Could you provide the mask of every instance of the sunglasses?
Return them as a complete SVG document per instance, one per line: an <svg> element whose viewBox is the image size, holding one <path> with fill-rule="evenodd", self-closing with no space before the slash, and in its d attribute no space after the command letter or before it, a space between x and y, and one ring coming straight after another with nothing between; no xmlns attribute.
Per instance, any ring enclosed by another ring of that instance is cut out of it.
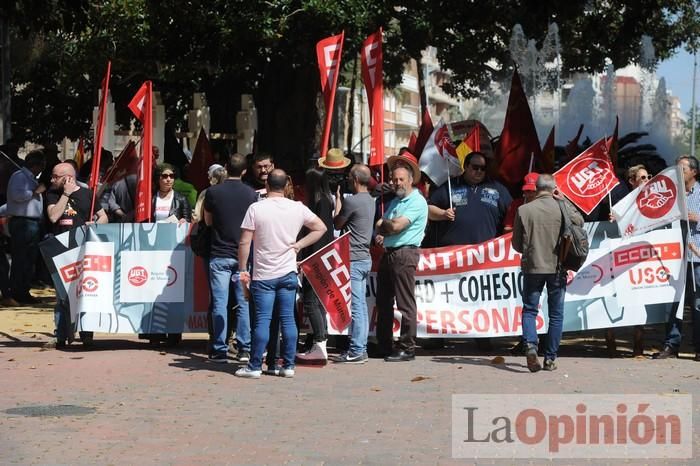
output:
<svg viewBox="0 0 700 466"><path fill-rule="evenodd" d="M166 179L170 178L171 179L175 179L175 174L171 173L164 173L160 175L161 180L162 179Z"/></svg>
<svg viewBox="0 0 700 466"><path fill-rule="evenodd" d="M486 165L481 165L469 164L469 166L472 170L477 171L481 171L485 172L486 170Z"/></svg>
<svg viewBox="0 0 700 466"><path fill-rule="evenodd" d="M650 179L652 177L649 175L642 175L638 177L639 179L646 180Z"/></svg>

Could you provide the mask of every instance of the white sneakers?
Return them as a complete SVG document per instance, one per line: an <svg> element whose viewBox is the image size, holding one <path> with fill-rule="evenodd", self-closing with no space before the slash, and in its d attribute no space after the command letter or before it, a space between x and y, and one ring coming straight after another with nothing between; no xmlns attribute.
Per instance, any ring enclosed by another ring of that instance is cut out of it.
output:
<svg viewBox="0 0 700 466"><path fill-rule="evenodd" d="M326 346L326 340L321 342L316 342L308 352L304 353L297 353L296 358L297 363L301 364L316 365L326 365L328 358Z"/></svg>

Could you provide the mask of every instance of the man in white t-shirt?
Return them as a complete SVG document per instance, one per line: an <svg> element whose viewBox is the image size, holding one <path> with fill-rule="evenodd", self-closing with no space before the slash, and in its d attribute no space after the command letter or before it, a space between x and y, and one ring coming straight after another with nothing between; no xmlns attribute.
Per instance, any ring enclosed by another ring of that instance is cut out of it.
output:
<svg viewBox="0 0 700 466"><path fill-rule="evenodd" d="M252 350L249 364L235 372L236 377L259 378L262 372L262 358L270 336L270 323L273 312L279 313L283 342L282 352L283 366L280 375L293 378L297 338L297 330L294 314L297 285L297 269L296 256L299 251L317 242L326 230L324 222L303 204L284 197L284 189L287 182L287 175L282 169L273 169L266 179L267 198L250 205L243 220L238 255L239 265L248 263L252 241L254 246L252 278L246 271L240 272L240 279L244 286L249 286L255 306L255 322L252 338ZM309 229L309 233L297 241L297 237L303 226Z"/></svg>

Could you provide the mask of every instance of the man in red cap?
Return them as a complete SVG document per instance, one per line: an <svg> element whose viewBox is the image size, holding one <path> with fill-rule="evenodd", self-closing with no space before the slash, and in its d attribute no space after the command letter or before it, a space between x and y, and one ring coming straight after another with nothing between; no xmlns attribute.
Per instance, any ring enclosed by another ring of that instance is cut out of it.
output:
<svg viewBox="0 0 700 466"><path fill-rule="evenodd" d="M524 178L524 183L522 189L522 198L514 199L510 205L505 217L503 224L503 232L507 233L512 231L517 209L522 205L534 199L536 194L536 182L539 176L539 173L529 172Z"/></svg>

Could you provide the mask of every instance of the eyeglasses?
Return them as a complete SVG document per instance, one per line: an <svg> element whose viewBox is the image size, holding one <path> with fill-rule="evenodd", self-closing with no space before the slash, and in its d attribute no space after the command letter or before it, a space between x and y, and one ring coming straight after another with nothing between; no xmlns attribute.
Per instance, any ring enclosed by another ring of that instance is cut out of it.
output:
<svg viewBox="0 0 700 466"><path fill-rule="evenodd" d="M262 171L268 171L272 169L273 165L271 164L266 164L264 165L256 165L256 169L257 168Z"/></svg>
<svg viewBox="0 0 700 466"><path fill-rule="evenodd" d="M469 164L469 166L472 170L477 171L481 171L485 172L486 170L486 165L481 165Z"/></svg>
<svg viewBox="0 0 700 466"><path fill-rule="evenodd" d="M65 177L69 175L62 174L64 175L54 174L52 174L51 177L52 181L54 179L60 179Z"/></svg>
<svg viewBox="0 0 700 466"><path fill-rule="evenodd" d="M641 175L637 177L642 180L647 180L651 178L651 176L649 175Z"/></svg>
<svg viewBox="0 0 700 466"><path fill-rule="evenodd" d="M164 173L160 175L161 180L162 179L166 179L170 178L171 179L175 179L175 174L173 173Z"/></svg>

